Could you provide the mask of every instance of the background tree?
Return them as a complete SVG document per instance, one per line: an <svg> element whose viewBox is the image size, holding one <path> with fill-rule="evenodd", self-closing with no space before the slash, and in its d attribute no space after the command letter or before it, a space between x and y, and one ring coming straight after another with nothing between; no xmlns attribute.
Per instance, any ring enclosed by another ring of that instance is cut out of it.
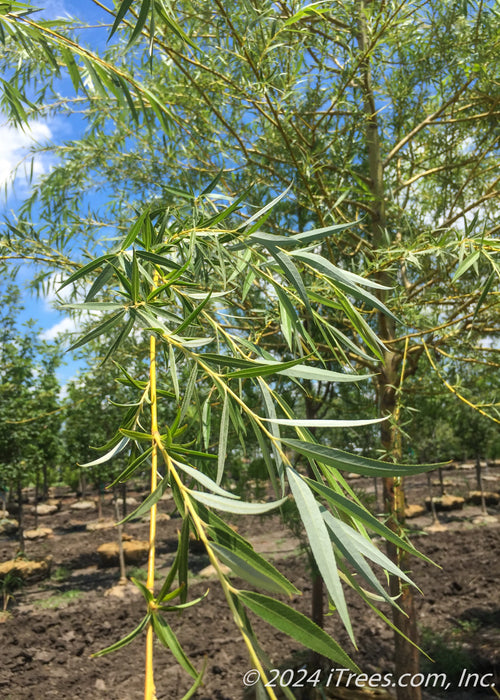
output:
<svg viewBox="0 0 500 700"><path fill-rule="evenodd" d="M44 475L44 483L48 485L49 467L55 467L58 453L58 433L61 419L58 410L58 397L59 387L53 371L58 361L44 343L38 340L34 321L28 321L21 330L17 324L17 317L21 309L19 289L11 285L2 289L0 327L1 336L0 351L1 368L0 403L0 467L3 483L8 483L16 493L19 525L19 550L24 551L23 522L23 503L22 488L32 482L39 483L40 473Z"/></svg>

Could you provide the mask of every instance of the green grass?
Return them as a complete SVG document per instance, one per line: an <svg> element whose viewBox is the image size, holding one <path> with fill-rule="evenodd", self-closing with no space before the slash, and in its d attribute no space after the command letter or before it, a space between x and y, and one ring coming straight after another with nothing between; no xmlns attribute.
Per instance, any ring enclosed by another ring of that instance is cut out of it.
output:
<svg viewBox="0 0 500 700"><path fill-rule="evenodd" d="M71 572L67 567L61 566L55 569L51 575L51 579L59 583L63 582L70 578Z"/></svg>
<svg viewBox="0 0 500 700"><path fill-rule="evenodd" d="M83 592L79 590L75 589L53 595L48 598L36 601L34 601L33 605L42 609L53 609L62 607L81 597Z"/></svg>
<svg viewBox="0 0 500 700"><path fill-rule="evenodd" d="M422 659L422 672L426 673L445 673L448 679L452 684L457 683L464 669L474 670L474 664L468 652L454 636L452 631L451 635L445 635L437 632L429 628L422 628L421 648L430 656L434 663L431 662L427 659Z"/></svg>

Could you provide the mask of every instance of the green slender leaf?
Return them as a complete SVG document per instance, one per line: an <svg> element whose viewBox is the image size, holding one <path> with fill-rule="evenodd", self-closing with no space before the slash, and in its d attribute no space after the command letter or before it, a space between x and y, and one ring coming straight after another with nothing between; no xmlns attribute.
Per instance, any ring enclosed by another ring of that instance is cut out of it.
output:
<svg viewBox="0 0 500 700"><path fill-rule="evenodd" d="M208 302L212 296L212 290L203 300L185 319L175 330L175 334L181 333L183 331L187 328L194 322Z"/></svg>
<svg viewBox="0 0 500 700"><path fill-rule="evenodd" d="M346 295L337 289L336 295L346 316L351 322L353 327L359 334L363 341L377 358L382 361L383 357L382 352L386 347L374 332L369 324L365 320L361 314L349 301ZM338 333L334 333L336 337L340 337ZM360 354L359 349L356 354Z"/></svg>
<svg viewBox="0 0 500 700"><path fill-rule="evenodd" d="M336 267L325 258L314 253L299 251L295 251L290 254L302 260L323 274L330 279L345 292L381 311L395 320L398 321L397 317L378 299L369 292L364 290L360 289L359 285L372 286L376 284L363 278Z"/></svg>
<svg viewBox="0 0 500 700"><path fill-rule="evenodd" d="M393 543L399 548L429 563L433 563L431 560L417 550L409 543L404 540L377 519L365 508L328 487L316 481L307 478L306 480L312 489L316 491L328 501L332 506L337 508L344 512L356 522L361 523L385 539Z"/></svg>
<svg viewBox="0 0 500 700"><path fill-rule="evenodd" d="M175 351L172 345L169 345L168 349L169 357L170 374L175 395L178 404L180 401L180 393L176 362L175 357Z"/></svg>
<svg viewBox="0 0 500 700"><path fill-rule="evenodd" d="M285 191L280 194L276 197L270 202L239 226L240 230L242 228L248 229L248 226L259 220L280 201L286 196L292 187L292 182L286 189Z"/></svg>
<svg viewBox="0 0 500 700"><path fill-rule="evenodd" d="M193 394L196 383L198 368L195 363L192 368L186 385L182 402L180 410L179 419L178 423L181 423L187 412L189 408Z"/></svg>
<svg viewBox="0 0 500 700"><path fill-rule="evenodd" d="M299 271L289 256L271 247L270 252L278 264L282 272L285 277L295 289L303 302L308 313L312 314L309 298L302 278Z"/></svg>
<svg viewBox="0 0 500 700"><path fill-rule="evenodd" d="M117 455L124 450L130 441L130 437L123 437L111 450L104 455L99 458L88 463L82 464L77 465L83 468L96 466L96 465L105 463L105 462L109 461Z"/></svg>
<svg viewBox="0 0 500 700"><path fill-rule="evenodd" d="M383 600L391 605L395 604L378 580L371 568L357 549L354 542L351 538L345 536L345 532L338 527L339 520L333 517L331 513L322 507L321 510L323 518L330 532L330 537L346 560L354 569L361 576L372 586L373 590L377 591Z"/></svg>
<svg viewBox="0 0 500 700"><path fill-rule="evenodd" d="M139 38L146 24L149 12L152 7L152 0L142 0L141 8L138 15L136 24L128 42L127 48L131 47Z"/></svg>
<svg viewBox="0 0 500 700"><path fill-rule="evenodd" d="M117 484L127 481L130 477L150 456L153 450L153 446L151 446L143 452L131 462L127 466L114 481L109 484L108 488L111 488Z"/></svg>
<svg viewBox="0 0 500 700"><path fill-rule="evenodd" d="M286 497L279 500L266 503L253 503L231 499L208 493L190 490L189 493L194 499L207 506L219 510L232 513L252 515L265 513L281 506L287 499Z"/></svg>
<svg viewBox="0 0 500 700"><path fill-rule="evenodd" d="M220 212L216 215L208 219L203 221L199 224L200 228L206 229L213 228L220 223L238 208L240 204L246 197L250 189L247 189L235 200L231 203L229 207Z"/></svg>
<svg viewBox="0 0 500 700"><path fill-rule="evenodd" d="M178 580L181 590L180 597L181 603L185 603L187 598L189 571L189 553L190 531L190 522L189 517L184 516L182 527L179 538L179 548Z"/></svg>
<svg viewBox="0 0 500 700"><path fill-rule="evenodd" d="M140 276L139 267L137 259L135 250L133 251L132 262L131 287L132 293L132 300L135 305L140 301Z"/></svg>
<svg viewBox="0 0 500 700"><path fill-rule="evenodd" d="M273 566L262 557L250 548L246 548L236 551L219 544L212 542L210 545L222 562L231 568L234 574L251 584L263 589L271 592L292 595L300 594L300 591Z"/></svg>
<svg viewBox="0 0 500 700"><path fill-rule="evenodd" d="M137 256L139 259L143 259L156 265L161 269L165 268L169 270L180 271L182 267L177 263L167 258L162 255L148 251L142 250L137 250ZM185 269L187 269L187 265L186 263Z"/></svg>
<svg viewBox="0 0 500 700"><path fill-rule="evenodd" d="M238 378L259 377L266 376L278 373L282 373L287 370L300 364L303 360L303 358L298 359L285 362L279 362L275 361L271 362L262 361L253 363L253 366L247 369L237 370L226 374L226 378Z"/></svg>
<svg viewBox="0 0 500 700"><path fill-rule="evenodd" d="M304 525L315 561L329 594L354 645L355 644L353 631L343 591L338 572L334 554L327 528L321 515L320 507L309 487L302 477L293 468L288 467L286 471L291 490Z"/></svg>
<svg viewBox="0 0 500 700"><path fill-rule="evenodd" d="M61 304L60 308L76 310L91 311L108 311L120 309L123 313L128 308L122 304L113 303L107 302L85 302L83 303L69 303Z"/></svg>
<svg viewBox="0 0 500 700"><path fill-rule="evenodd" d="M85 299L86 303L90 302L94 299L96 295L111 278L112 278L114 270L113 266L107 263L103 268L99 274L94 281Z"/></svg>
<svg viewBox="0 0 500 700"><path fill-rule="evenodd" d="M418 474L433 470L445 464L417 465L402 465L383 462L369 458L345 452L338 449L315 443L292 439L282 438L282 442L301 454L309 458L314 459L321 463L331 466L337 469L345 470L366 476L401 476Z"/></svg>
<svg viewBox="0 0 500 700"><path fill-rule="evenodd" d="M215 189L221 178L224 172L224 168L222 167L217 174L207 186L202 191L199 196L202 197L207 195L211 193Z"/></svg>
<svg viewBox="0 0 500 700"><path fill-rule="evenodd" d="M320 15L325 12L329 11L329 7L321 7L319 6L324 5L327 0L320 0L317 2L315 2L303 7L298 11L284 21L283 27L289 26L295 24L301 20L312 15Z"/></svg>
<svg viewBox="0 0 500 700"><path fill-rule="evenodd" d="M162 478L156 489L146 497L142 504L118 523L121 524L140 518L147 514L150 510L160 499L162 497L169 486L169 482L166 478Z"/></svg>
<svg viewBox="0 0 500 700"><path fill-rule="evenodd" d="M214 342L215 338L211 337L191 338L183 338L176 335L172 333L170 336L175 341L182 343L182 346L188 348L196 348L201 347Z"/></svg>
<svg viewBox="0 0 500 700"><path fill-rule="evenodd" d="M218 452L218 463L216 480L217 484L221 483L224 472L225 463L227 451L227 444L229 428L229 419L230 417L229 404L231 400L226 391L224 392L223 407L220 422Z"/></svg>
<svg viewBox="0 0 500 700"><path fill-rule="evenodd" d="M276 418L278 419L261 418L261 420L284 426L297 427L317 427L321 428L332 427L336 428L353 427L357 427L379 423L386 418L370 419L344 420L330 419L288 419Z"/></svg>
<svg viewBox="0 0 500 700"><path fill-rule="evenodd" d="M337 224L296 234L291 237L294 241L302 245L306 245L329 237L333 234L338 233L359 224L359 221L342 224Z"/></svg>
<svg viewBox="0 0 500 700"><path fill-rule="evenodd" d="M259 378L258 381L264 401L264 407L268 418L275 420L277 417L272 395L267 385L263 379ZM273 439L271 445L272 452L276 463L276 467L282 486L282 495L284 495L284 490L285 484L283 462L281 453ZM280 440L280 432L279 428L275 423L271 423L271 427L270 432L276 440Z"/></svg>
<svg viewBox="0 0 500 700"><path fill-rule="evenodd" d="M358 667L332 638L306 616L287 605L262 594L246 591L240 591L237 596L242 603L255 614L270 624L275 628L291 637L308 648L346 668L359 672Z"/></svg>
<svg viewBox="0 0 500 700"><path fill-rule="evenodd" d="M85 344L97 337L109 331L119 323L125 315L126 311L122 310L94 328L89 332L80 338L68 348L68 352L72 351Z"/></svg>
<svg viewBox="0 0 500 700"><path fill-rule="evenodd" d="M170 335L170 331L163 323L154 313L154 307L147 305L136 308L136 314L142 321L144 328L162 332L164 335L168 336Z"/></svg>
<svg viewBox="0 0 500 700"><path fill-rule="evenodd" d="M208 656L204 656L203 662L201 670L194 683L185 695L180 700L190 700L195 694L198 689L202 684L203 680L203 677L205 673L208 662Z"/></svg>
<svg viewBox="0 0 500 700"><path fill-rule="evenodd" d="M179 561L183 554L181 546L181 533L178 533L178 546L176 551L174 560L171 566L164 582L157 596L157 601L160 605L165 597L169 595L170 590L176 575L179 568ZM187 521L188 530L189 532L189 524L186 518L183 521L183 527Z"/></svg>
<svg viewBox="0 0 500 700"><path fill-rule="evenodd" d="M80 73L78 67L76 63L73 55L70 50L63 46L59 47L60 52L69 74L74 88L75 92L78 93L80 88L81 82Z"/></svg>
<svg viewBox="0 0 500 700"><path fill-rule="evenodd" d="M265 462L268 473L274 493L277 495L279 491L276 476L276 466L271 459L272 447L271 450L269 444L260 427L252 417L250 417L250 424L251 424L258 442L262 456ZM283 496L285 492L285 482L283 476L283 470L281 467L281 496ZM271 425L271 429L276 431L276 427Z"/></svg>
<svg viewBox="0 0 500 700"><path fill-rule="evenodd" d="M390 558L380 551L370 539L364 536L358 531L339 519L334 519L334 524L331 522L332 527L334 526L337 535L344 538L346 545L350 550L355 549L362 555L366 557L387 571L404 580L411 585L415 586L414 582L397 566L392 562Z"/></svg>
<svg viewBox="0 0 500 700"><path fill-rule="evenodd" d="M115 651L125 646L131 642L136 637L137 637L148 624L151 618L151 614L149 612L137 627L119 641L104 649L92 654L92 658L96 658Z"/></svg>
<svg viewBox="0 0 500 700"><path fill-rule="evenodd" d="M149 217L150 209L148 206L139 217L133 224L125 238L121 244L121 250L126 251L135 241L141 232L146 219Z"/></svg>
<svg viewBox="0 0 500 700"><path fill-rule="evenodd" d="M285 248L289 248L297 246L303 246L326 238L330 236L334 233L338 233L353 226L353 223L340 224L304 232L290 236L279 235L262 232L254 233L248 237L250 242L259 244L267 248L276 247ZM367 284L377 284L370 281ZM381 288L378 284L377 287Z"/></svg>
<svg viewBox="0 0 500 700"><path fill-rule="evenodd" d="M127 321L120 332L116 337L108 348L106 353L103 359L100 364L100 366L104 365L117 349L119 348L129 335L133 328L135 324L135 313L133 309Z"/></svg>
<svg viewBox="0 0 500 700"><path fill-rule="evenodd" d="M483 303L485 299L488 294L496 276L494 269L490 274L485 284L484 285L479 298L476 306L474 312L472 322L473 324Z"/></svg>
<svg viewBox="0 0 500 700"><path fill-rule="evenodd" d="M253 549L251 544L212 510L210 510L200 503L196 503L195 506L199 515L205 524L208 526L211 537L217 542L232 549Z"/></svg>
<svg viewBox="0 0 500 700"><path fill-rule="evenodd" d="M239 499L238 496L223 489L214 481L209 477L199 470L173 459L174 464L180 469L212 492L231 499Z"/></svg>
<svg viewBox="0 0 500 700"><path fill-rule="evenodd" d="M119 431L122 435L124 435L128 438L137 441L146 441L151 442L153 438L151 434L146 433L128 429L124 428L120 428Z"/></svg>
<svg viewBox="0 0 500 700"><path fill-rule="evenodd" d="M118 10L116 14L115 20L111 29L108 37L108 41L109 41L118 28L119 25L128 10L131 6L135 0L122 0Z"/></svg>
<svg viewBox="0 0 500 700"><path fill-rule="evenodd" d="M202 427L201 425L202 432L203 444L206 451L209 447L210 442L211 422L211 408L210 397L209 395L203 404L201 417L202 421Z"/></svg>
<svg viewBox="0 0 500 700"><path fill-rule="evenodd" d="M148 605L154 600L154 596L152 592L148 589L144 583L132 577L130 579L139 590L142 594L145 600Z"/></svg>
<svg viewBox="0 0 500 700"><path fill-rule="evenodd" d="M172 652L177 661L184 670L195 679L198 679L198 674L192 665L178 641L172 629L160 614L156 613L152 615L151 620L153 627L155 633L161 643Z"/></svg>
<svg viewBox="0 0 500 700"><path fill-rule="evenodd" d="M452 283L458 280L462 276L464 275L466 271L476 263L479 258L481 254L481 250L475 250L472 254L463 260L458 267L452 279Z"/></svg>
<svg viewBox="0 0 500 700"><path fill-rule="evenodd" d="M173 18L168 11L163 0L155 0L154 6L159 16L176 35L184 42L191 46L193 49L198 50L198 46L193 41L184 31L178 23Z"/></svg>

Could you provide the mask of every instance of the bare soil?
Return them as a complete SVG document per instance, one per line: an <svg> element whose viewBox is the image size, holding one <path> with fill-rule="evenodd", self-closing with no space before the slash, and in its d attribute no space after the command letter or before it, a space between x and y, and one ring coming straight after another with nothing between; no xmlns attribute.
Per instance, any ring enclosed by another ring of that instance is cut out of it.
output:
<svg viewBox="0 0 500 700"><path fill-rule="evenodd" d="M118 700L139 700L143 693L143 636L114 654L92 659L91 654L117 641L135 627L144 616L144 600L131 585L121 589L122 598L106 594L118 583L118 569L98 569L98 546L115 538L115 530L86 531L86 523L97 518L96 512L76 512L69 509L77 498L65 495L60 512L39 518L41 526L53 528L54 537L26 542L27 556L37 560L52 555L52 578L19 590L0 626L0 696L6 700L38 700L54 698L76 698ZM500 599L498 592L500 537L500 512L497 505L488 507L488 519L482 519L480 506L466 505L463 510L438 515L445 529L429 532L425 529L433 523L430 513L408 522L415 546L442 568L414 559L411 575L424 594L416 594L418 620L424 646L435 659L434 667L424 660L423 672L447 672L450 685L440 696L452 700L480 697L495 697L492 689L457 688L461 672L477 673L479 679L490 673L497 686L500 682ZM202 580L198 572L209 563L205 554L193 551L190 561L192 583L189 596L193 598L209 591L202 603L169 620L188 655L198 669L206 662L205 682L194 697L200 700L241 700L244 696L243 674L250 669L249 659L216 581ZM250 521L244 517L236 521L240 532L249 536L256 550L264 553L304 593L291 603L307 615L311 605L311 586L307 567L298 542L275 516ZM364 672L385 674L393 671L393 632L354 595L346 592L359 649L354 651L336 615L326 616L326 628L347 650ZM157 693L158 700L178 700L190 688L190 679L173 661L169 651L158 646L155 653ZM253 617L258 638L275 666L288 667L300 651L299 645ZM158 554L160 577L168 572L176 546L179 521L175 518L159 523ZM448 493L463 495L475 488L473 468L445 472ZM428 494L426 477L408 478L407 489L410 503L422 503ZM0 562L14 557L17 547L14 537L0 537ZM127 533L137 539L147 539L148 525L144 521L127 524ZM500 468L487 468L485 489L499 492ZM373 501L373 481L359 478L351 484ZM173 513L172 504L167 500L160 502L160 512ZM107 496L103 515L113 517L112 506ZM33 515L28 515L26 527L33 527ZM428 687L423 697L432 697ZM339 697L331 690L327 697Z"/></svg>

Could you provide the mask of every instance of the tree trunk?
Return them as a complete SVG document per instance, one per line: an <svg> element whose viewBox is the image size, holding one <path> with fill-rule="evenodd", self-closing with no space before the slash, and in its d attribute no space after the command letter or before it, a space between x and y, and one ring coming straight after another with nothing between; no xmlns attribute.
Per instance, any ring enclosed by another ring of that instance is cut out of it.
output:
<svg viewBox="0 0 500 700"><path fill-rule="evenodd" d="M126 517L128 512L127 505L127 485L124 481L121 485L122 510L122 518Z"/></svg>
<svg viewBox="0 0 500 700"><path fill-rule="evenodd" d="M410 586L393 575L389 575L390 596L399 596L398 603L401 611L393 607L393 621L397 629L405 635L407 639L395 631L394 640L394 665L396 679L406 674L415 678L420 671L419 651L414 644L418 644L418 633L413 592ZM384 504L388 519L386 525L399 536L404 535L405 521L405 496L403 478L399 477L384 478ZM381 392L381 408L384 414L396 415L396 377L390 373L382 373L382 379L386 379L387 383L378 386ZM397 426L392 427L385 421L382 430L382 443L388 457L393 457L396 461L401 462L401 441ZM387 543L387 552L389 557L405 574L410 568L409 555L391 543ZM397 687L396 692L398 700L421 700L421 690L417 687ZM391 363L392 370L396 367Z"/></svg>
<svg viewBox="0 0 500 700"><path fill-rule="evenodd" d="M34 525L35 529L38 529L39 521L38 511L39 489L39 485L40 477L39 468L36 468L35 477L35 504L34 521Z"/></svg>
<svg viewBox="0 0 500 700"><path fill-rule="evenodd" d="M24 526L22 494L22 479L20 474L18 474L17 479L17 489L18 511L18 522L19 526L18 531L19 553L24 554L25 543L24 538Z"/></svg>
<svg viewBox="0 0 500 700"><path fill-rule="evenodd" d="M365 115L366 143L371 193L372 197L370 233L374 251L384 245L387 234L386 205L385 201L383 160L381 152L376 100L372 84L368 34L366 22L364 0L359 0L358 44L363 56L361 71L362 76L363 108ZM386 344L377 389L380 416L395 416L397 405L397 388L400 382L399 372L402 356L394 351L393 341L396 337L395 321L384 314L378 313L378 337ZM412 590L398 578L390 575L390 595L401 595L398 603L408 617L393 607L393 620L396 627L410 640L417 642L417 633ZM387 524L396 534L402 534L404 527L404 512L405 502L403 482L401 478L385 478L384 483L384 505L388 518ZM405 674L419 674L419 657L414 645L395 632L394 670L397 678ZM388 460L401 460L401 446L399 434L387 420L381 424L381 441ZM404 571L409 569L405 553L388 543L388 556ZM422 700L420 688L396 688L397 700ZM379 281L386 286L393 286L393 281L387 272L379 274ZM387 291L379 291L378 296L383 303L387 300Z"/></svg>
<svg viewBox="0 0 500 700"><path fill-rule="evenodd" d="M84 470L80 470L79 481L79 487L82 501L86 499L86 477L83 471Z"/></svg>
<svg viewBox="0 0 500 700"><path fill-rule="evenodd" d="M126 570L125 560L123 546L123 531L122 526L120 523L121 518L120 511L117 498L116 497L116 491L115 494L114 502L115 508L115 514L117 521L117 532L118 544L119 558L120 578L119 583L123 585L127 583Z"/></svg>
<svg viewBox="0 0 500 700"><path fill-rule="evenodd" d="M480 460L480 456L478 453L476 456L476 475L478 490L480 491L481 505L481 510L483 515L487 515L486 503L484 494L482 476L482 472Z"/></svg>
<svg viewBox="0 0 500 700"><path fill-rule="evenodd" d="M48 481L48 469L47 465L44 460L44 462L42 468L42 501L46 501L48 497L48 488L49 490Z"/></svg>

